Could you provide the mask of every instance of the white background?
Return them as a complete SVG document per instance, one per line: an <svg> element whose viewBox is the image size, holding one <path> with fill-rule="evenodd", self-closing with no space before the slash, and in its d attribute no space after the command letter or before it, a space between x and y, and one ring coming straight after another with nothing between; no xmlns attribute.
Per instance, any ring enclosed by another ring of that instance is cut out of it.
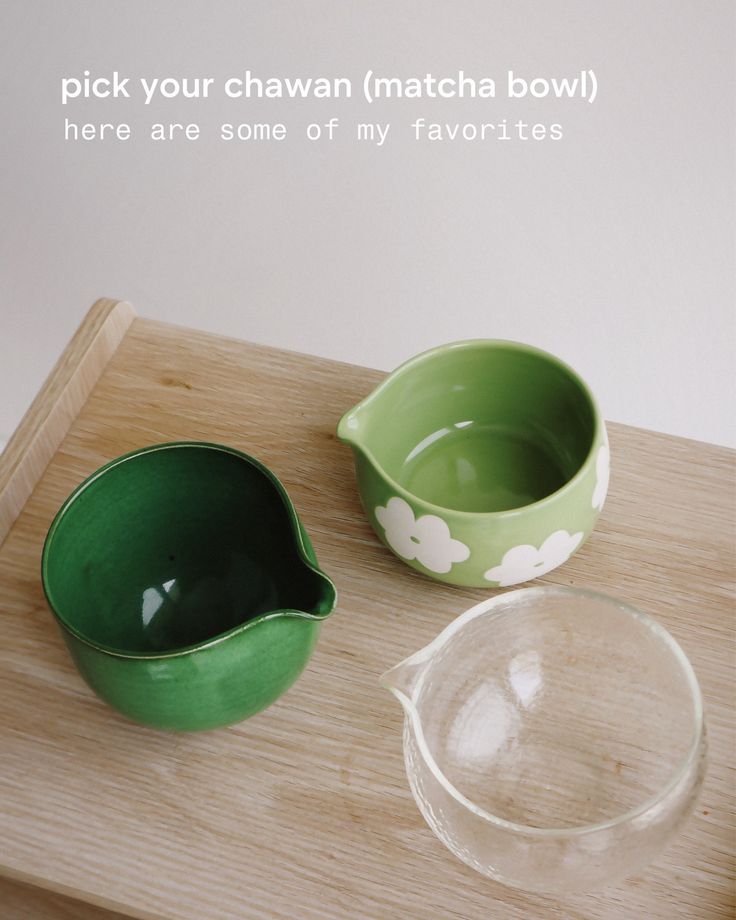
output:
<svg viewBox="0 0 736 920"><path fill-rule="evenodd" d="M705 440L734 444L734 244L733 3L714 0L571 0L567 2L400 2L106 2L3 0L0 9L0 203L0 441L7 438L91 302L101 295L128 299L147 316L261 342L387 369L428 346L465 337L507 337L544 347L573 364L592 386L607 418ZM340 101L174 101L145 108L137 101L59 103L61 76L118 71L137 76L232 76L249 69L261 76L349 76L357 86L366 68L401 77L465 73L499 80L497 100L397 101L369 106L359 98ZM517 120L562 124L562 142L415 143L407 125L419 116L438 122ZM503 77L508 67L525 76L568 76L593 67L601 85L595 105L579 100L512 103L503 98ZM291 137L279 144L225 144L214 137L221 121L286 122ZM127 121L138 135L126 143L64 143L64 117L77 121ZM144 136L151 121L198 121L205 136L195 143L154 144ZM393 123L384 148L358 144L352 135L358 120ZM306 124L339 116L342 131L333 145L309 143L302 136Z"/></svg>

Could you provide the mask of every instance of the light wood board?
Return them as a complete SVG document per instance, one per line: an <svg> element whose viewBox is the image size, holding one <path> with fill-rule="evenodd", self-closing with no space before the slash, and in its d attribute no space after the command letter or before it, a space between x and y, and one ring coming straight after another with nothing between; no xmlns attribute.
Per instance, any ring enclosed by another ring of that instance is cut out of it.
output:
<svg viewBox="0 0 736 920"><path fill-rule="evenodd" d="M511 891L460 864L432 835L414 805L403 770L400 707L377 683L383 670L426 643L463 610L491 592L445 587L410 571L379 544L360 509L349 450L334 437L338 418L383 377L378 372L238 342L135 318L116 348L109 348L87 401L59 434L59 445L45 470L26 473L39 481L0 548L0 874L143 920L416 918L602 920L713 920L734 916L734 454L726 449L610 424L613 468L609 497L593 537L570 562L539 581L588 587L615 595L654 615L672 632L691 658L706 697L711 763L701 803L680 837L644 874L600 892L557 900ZM108 459L145 444L178 439L221 441L259 457L282 479L311 535L321 564L338 584L340 606L325 624L316 654L299 682L270 709L233 728L196 735L164 734L128 723L99 702L76 673L46 606L38 575L44 533L61 501L80 480ZM16 501L6 478L0 509Z"/></svg>
<svg viewBox="0 0 736 920"><path fill-rule="evenodd" d="M0 915L3 920L123 920L125 915L107 910L31 886L0 877Z"/></svg>

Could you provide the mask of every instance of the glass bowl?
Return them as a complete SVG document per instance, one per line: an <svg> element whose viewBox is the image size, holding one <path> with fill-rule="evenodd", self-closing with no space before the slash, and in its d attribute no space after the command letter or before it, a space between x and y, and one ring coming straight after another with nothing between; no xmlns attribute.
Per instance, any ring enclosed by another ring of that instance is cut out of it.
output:
<svg viewBox="0 0 736 920"><path fill-rule="evenodd" d="M381 682L398 697L405 711L404 752L409 783L420 810L433 831L454 854L475 869L503 883L532 891L555 893L595 888L638 871L658 854L692 811L704 776L706 747L701 693L690 662L670 634L651 617L613 599L587 591L556 587L515 590L487 600L461 615L430 644L385 674Z"/></svg>

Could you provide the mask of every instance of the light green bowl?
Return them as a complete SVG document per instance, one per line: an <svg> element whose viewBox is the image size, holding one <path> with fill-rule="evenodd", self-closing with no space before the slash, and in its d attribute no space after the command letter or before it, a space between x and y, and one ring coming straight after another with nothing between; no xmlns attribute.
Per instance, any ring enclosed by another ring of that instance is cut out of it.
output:
<svg viewBox="0 0 736 920"><path fill-rule="evenodd" d="M148 447L114 460L83 482L61 507L49 530L42 556L42 578L46 596L77 667L91 688L106 702L128 718L157 728L199 731L238 722L270 705L297 679L313 651L323 619L333 610L337 596L331 580L319 570L311 543L282 484L263 464L232 448L197 442L179 442Z"/></svg>
<svg viewBox="0 0 736 920"><path fill-rule="evenodd" d="M398 557L420 572L452 585L502 587L529 581L563 564L589 537L607 494L610 455L605 427L589 389L573 370L547 352L516 343L492 340L472 340L441 346L411 359L388 376L375 391L341 418L337 435L353 448L358 486L364 509L377 535Z"/></svg>

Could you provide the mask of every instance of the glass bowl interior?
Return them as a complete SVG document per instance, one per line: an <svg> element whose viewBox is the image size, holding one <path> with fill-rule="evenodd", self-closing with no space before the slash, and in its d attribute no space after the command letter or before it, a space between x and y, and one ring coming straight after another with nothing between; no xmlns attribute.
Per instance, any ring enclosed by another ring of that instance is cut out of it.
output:
<svg viewBox="0 0 736 920"><path fill-rule="evenodd" d="M427 749L444 778L462 797L486 815L532 829L572 829L614 821L653 802L673 784L697 751L702 725L701 696L689 661L668 633L651 618L601 595L563 589L530 589L495 598L488 610L452 627L427 664L414 693L414 704Z"/></svg>
<svg viewBox="0 0 736 920"><path fill-rule="evenodd" d="M380 467L405 490L429 503L454 510L484 513L502 511L531 504L557 491L581 468L591 450L597 415L588 389L572 370L547 353L509 342L469 341L427 353L395 372L380 390L370 412L364 437Z"/></svg>

